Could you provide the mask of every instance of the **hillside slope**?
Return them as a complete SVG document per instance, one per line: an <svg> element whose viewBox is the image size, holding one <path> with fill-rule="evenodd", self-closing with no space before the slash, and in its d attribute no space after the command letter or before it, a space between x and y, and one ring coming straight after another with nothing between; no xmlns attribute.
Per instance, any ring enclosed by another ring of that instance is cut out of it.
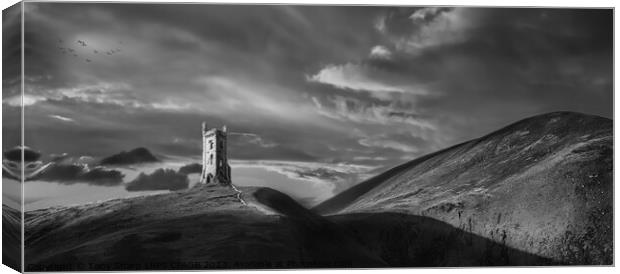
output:
<svg viewBox="0 0 620 274"><path fill-rule="evenodd" d="M386 266L385 262L370 253L339 226L305 209L287 196L274 190L262 188L241 188L242 195L229 187L207 186L202 185L188 190L158 195L115 200L80 206L52 208L25 212L26 269L30 271L63 270L197 269L228 268L290 268L313 267L369 267Z"/></svg>
<svg viewBox="0 0 620 274"><path fill-rule="evenodd" d="M21 269L21 212L3 204L2 207L2 263L18 271Z"/></svg>
<svg viewBox="0 0 620 274"><path fill-rule="evenodd" d="M321 214L382 213L395 213L413 216L425 216L448 223L463 230L526 252L548 258L564 264L611 264L613 253L613 129L613 123L610 119L569 112L555 112L525 119L483 137L451 147L404 164L358 185L324 202L312 210Z"/></svg>
<svg viewBox="0 0 620 274"><path fill-rule="evenodd" d="M113 200L101 203L69 207L51 208L26 212L26 268L31 271L189 269L307 268L338 267L437 266L536 265L549 265L557 262L508 247L431 218L401 214L353 214L323 217L304 208L289 197L273 189L252 187L240 188L240 193L228 187L201 186L189 190L152 196Z"/></svg>

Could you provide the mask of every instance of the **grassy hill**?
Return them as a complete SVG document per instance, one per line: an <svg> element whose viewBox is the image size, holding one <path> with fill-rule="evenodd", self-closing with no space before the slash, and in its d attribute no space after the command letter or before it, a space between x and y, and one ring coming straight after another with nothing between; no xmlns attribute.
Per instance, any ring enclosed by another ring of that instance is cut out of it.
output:
<svg viewBox="0 0 620 274"><path fill-rule="evenodd" d="M354 214L323 217L305 209L288 196L269 188L240 188L241 194L231 188L218 186L199 186L193 189L165 194L116 200L81 206L51 208L26 212L26 269L30 271L185 269L222 269L360 267L419 266L538 265L549 265L557 262L511 248L430 218L403 214Z"/></svg>
<svg viewBox="0 0 620 274"><path fill-rule="evenodd" d="M113 200L107 202L80 206L53 208L26 212L26 270L103 270L158 269L262 268L333 267L369 267L387 265L382 260L370 253L338 226L303 208L287 196L274 190L261 188L242 188L243 195L228 187L208 186L200 186L188 190L152 196Z"/></svg>
<svg viewBox="0 0 620 274"><path fill-rule="evenodd" d="M403 164L345 191L311 210L306 209L284 194L269 188L248 187L242 188L202 185L189 189L164 194L115 200L71 207L57 207L25 212L26 271L68 270L235 269L275 268L469 266L584 264L612 264L613 240L612 154L613 150L612 120L575 113L558 112L529 118L477 139L457 145ZM3 206L3 218L9 209Z"/></svg>
<svg viewBox="0 0 620 274"><path fill-rule="evenodd" d="M312 210L320 214L393 213L430 217L444 222L468 232L520 250L568 264L611 264L613 253L613 125L612 120L600 117L568 112L557 112L525 119L482 137L428 155L404 164L359 184L324 202Z"/></svg>

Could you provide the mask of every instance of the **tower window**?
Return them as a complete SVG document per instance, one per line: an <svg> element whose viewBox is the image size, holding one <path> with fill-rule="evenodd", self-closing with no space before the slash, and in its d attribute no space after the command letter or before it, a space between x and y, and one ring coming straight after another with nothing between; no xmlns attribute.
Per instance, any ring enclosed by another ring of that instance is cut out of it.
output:
<svg viewBox="0 0 620 274"><path fill-rule="evenodd" d="M209 163L210 165L213 164L213 154L210 154Z"/></svg>
<svg viewBox="0 0 620 274"><path fill-rule="evenodd" d="M210 149L213 149L213 142L211 139L210 144Z"/></svg>

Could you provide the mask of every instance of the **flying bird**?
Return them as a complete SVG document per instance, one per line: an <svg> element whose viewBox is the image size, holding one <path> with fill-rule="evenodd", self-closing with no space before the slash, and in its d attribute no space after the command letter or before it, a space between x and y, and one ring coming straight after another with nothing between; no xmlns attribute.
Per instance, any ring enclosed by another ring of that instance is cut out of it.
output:
<svg viewBox="0 0 620 274"><path fill-rule="evenodd" d="M98 54L98 50L96 50L92 51L96 54Z"/></svg>
<svg viewBox="0 0 620 274"><path fill-rule="evenodd" d="M86 62L91 62L91 60L90 59L86 59L85 58Z"/></svg>
<svg viewBox="0 0 620 274"><path fill-rule="evenodd" d="M78 40L77 43L83 45L81 46L86 47L87 45L84 41L80 40Z"/></svg>

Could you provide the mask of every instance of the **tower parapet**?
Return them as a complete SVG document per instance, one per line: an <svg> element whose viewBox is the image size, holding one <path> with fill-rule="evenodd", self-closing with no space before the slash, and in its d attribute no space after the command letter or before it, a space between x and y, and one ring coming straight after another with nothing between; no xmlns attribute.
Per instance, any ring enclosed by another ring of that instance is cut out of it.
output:
<svg viewBox="0 0 620 274"><path fill-rule="evenodd" d="M202 127L203 152L202 157L202 171L200 179L200 182L204 184L214 183L225 184L227 185L231 183L231 171L227 159L227 130L225 125L222 129L213 128L209 129L204 121Z"/></svg>

